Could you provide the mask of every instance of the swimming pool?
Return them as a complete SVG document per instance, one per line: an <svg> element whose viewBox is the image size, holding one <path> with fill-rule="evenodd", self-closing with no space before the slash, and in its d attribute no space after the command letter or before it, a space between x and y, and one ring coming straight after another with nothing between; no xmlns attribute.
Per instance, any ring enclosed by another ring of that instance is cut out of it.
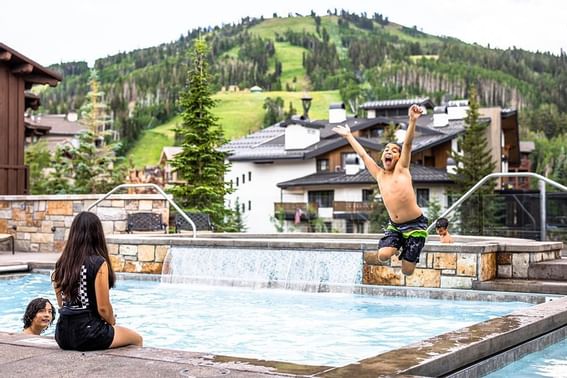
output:
<svg viewBox="0 0 567 378"><path fill-rule="evenodd" d="M540 351L532 353L516 361L497 371L486 376L488 378L503 378L512 377L519 378L544 377L563 378L567 377L567 339L555 344L551 345Z"/></svg>
<svg viewBox="0 0 567 378"><path fill-rule="evenodd" d="M341 366L433 336L506 314L514 310L531 306L522 302L504 302L455 301L414 298L368 296L338 293L314 293L268 289L257 289L164 283L133 280L119 280L111 295L119 324L136 329L144 336L146 346L169 348L260 359L278 360L313 365ZM48 276L43 274L30 274L7 280L0 280L0 330L15 332L21 330L21 318L28 301L37 296L44 296L56 303ZM54 326L46 334L53 334Z"/></svg>

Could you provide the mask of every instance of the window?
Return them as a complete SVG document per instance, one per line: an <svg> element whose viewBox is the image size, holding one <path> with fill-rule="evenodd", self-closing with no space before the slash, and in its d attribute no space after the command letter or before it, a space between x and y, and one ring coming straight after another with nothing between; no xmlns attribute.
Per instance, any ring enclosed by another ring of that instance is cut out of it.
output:
<svg viewBox="0 0 567 378"><path fill-rule="evenodd" d="M384 129L382 128L376 128L369 130L369 134L368 132L370 138L378 138L382 137L384 133Z"/></svg>
<svg viewBox="0 0 567 378"><path fill-rule="evenodd" d="M362 192L362 201L365 202L373 202L374 198L374 191L371 189L363 189Z"/></svg>
<svg viewBox="0 0 567 378"><path fill-rule="evenodd" d="M250 212L251 208L251 202L249 199L248 204L248 209Z"/></svg>
<svg viewBox="0 0 567 378"><path fill-rule="evenodd" d="M318 159L316 163L317 163L317 167L316 168L317 172L325 172L329 171L329 160L327 159Z"/></svg>
<svg viewBox="0 0 567 378"><path fill-rule="evenodd" d="M236 185L238 188L239 184L239 179L240 178L236 177Z"/></svg>
<svg viewBox="0 0 567 378"><path fill-rule="evenodd" d="M317 207L333 207L334 197L334 191L308 191L308 202L311 204L316 204Z"/></svg>
<svg viewBox="0 0 567 378"><path fill-rule="evenodd" d="M429 205L429 189L426 189L420 188L416 190L416 193L418 206L423 207L428 207Z"/></svg>
<svg viewBox="0 0 567 378"><path fill-rule="evenodd" d="M364 233L364 222L362 221L346 219L346 233Z"/></svg>
<svg viewBox="0 0 567 378"><path fill-rule="evenodd" d="M242 174L242 184L246 183L245 182L245 176L246 178L245 174Z"/></svg>
<svg viewBox="0 0 567 378"><path fill-rule="evenodd" d="M428 167L434 167L435 165L435 157L433 156L425 156L424 159L424 165Z"/></svg>
<svg viewBox="0 0 567 378"><path fill-rule="evenodd" d="M233 186L233 181L231 178L230 183L230 187L232 190Z"/></svg>
<svg viewBox="0 0 567 378"><path fill-rule="evenodd" d="M248 180L250 183L251 179L252 174L250 170L248 173Z"/></svg>
<svg viewBox="0 0 567 378"><path fill-rule="evenodd" d="M456 202L459 198L459 195L455 193L450 193L448 194L447 195L447 208L451 207L455 201Z"/></svg>
<svg viewBox="0 0 567 378"><path fill-rule="evenodd" d="M244 213L246 209L245 205L243 202L241 205L241 213Z"/></svg>

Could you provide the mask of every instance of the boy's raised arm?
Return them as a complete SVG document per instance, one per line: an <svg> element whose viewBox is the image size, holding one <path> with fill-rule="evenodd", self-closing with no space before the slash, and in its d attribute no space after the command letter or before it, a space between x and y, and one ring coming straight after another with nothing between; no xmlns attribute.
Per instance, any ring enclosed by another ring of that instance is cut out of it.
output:
<svg viewBox="0 0 567 378"><path fill-rule="evenodd" d="M409 124L405 136L402 148L402 150L399 162L400 165L405 168L409 168L411 160L411 153L413 140L415 132L416 123L417 119L421 116L422 110L419 106L414 104L410 107L408 112L409 118Z"/></svg>
<svg viewBox="0 0 567 378"><path fill-rule="evenodd" d="M356 153L361 157L366 167L373 177L377 177L378 173L382 171L382 168L376 164L376 162L370 157L366 151L360 144L352 134L348 125L342 126L340 125L333 128L334 133L335 132L347 140Z"/></svg>

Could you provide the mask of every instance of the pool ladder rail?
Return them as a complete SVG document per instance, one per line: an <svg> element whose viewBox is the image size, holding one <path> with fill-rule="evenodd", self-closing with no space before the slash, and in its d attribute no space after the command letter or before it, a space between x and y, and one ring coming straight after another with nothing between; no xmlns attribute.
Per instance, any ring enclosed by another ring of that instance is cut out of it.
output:
<svg viewBox="0 0 567 378"><path fill-rule="evenodd" d="M170 205L174 207L177 212L183 217L192 228L192 238L196 238L196 227L193 221L159 186L155 184L148 183L146 184L122 184L117 186L103 196L88 207L86 210L89 211L107 198L111 195L117 191L121 189L134 188L152 188L156 190Z"/></svg>

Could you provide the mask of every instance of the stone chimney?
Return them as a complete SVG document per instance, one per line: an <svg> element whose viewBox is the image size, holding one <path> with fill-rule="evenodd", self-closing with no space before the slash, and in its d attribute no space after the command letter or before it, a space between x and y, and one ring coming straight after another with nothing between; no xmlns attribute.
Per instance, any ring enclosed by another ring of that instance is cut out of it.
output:
<svg viewBox="0 0 567 378"><path fill-rule="evenodd" d="M346 121L346 111L344 103L334 103L329 106L329 123L340 123Z"/></svg>

